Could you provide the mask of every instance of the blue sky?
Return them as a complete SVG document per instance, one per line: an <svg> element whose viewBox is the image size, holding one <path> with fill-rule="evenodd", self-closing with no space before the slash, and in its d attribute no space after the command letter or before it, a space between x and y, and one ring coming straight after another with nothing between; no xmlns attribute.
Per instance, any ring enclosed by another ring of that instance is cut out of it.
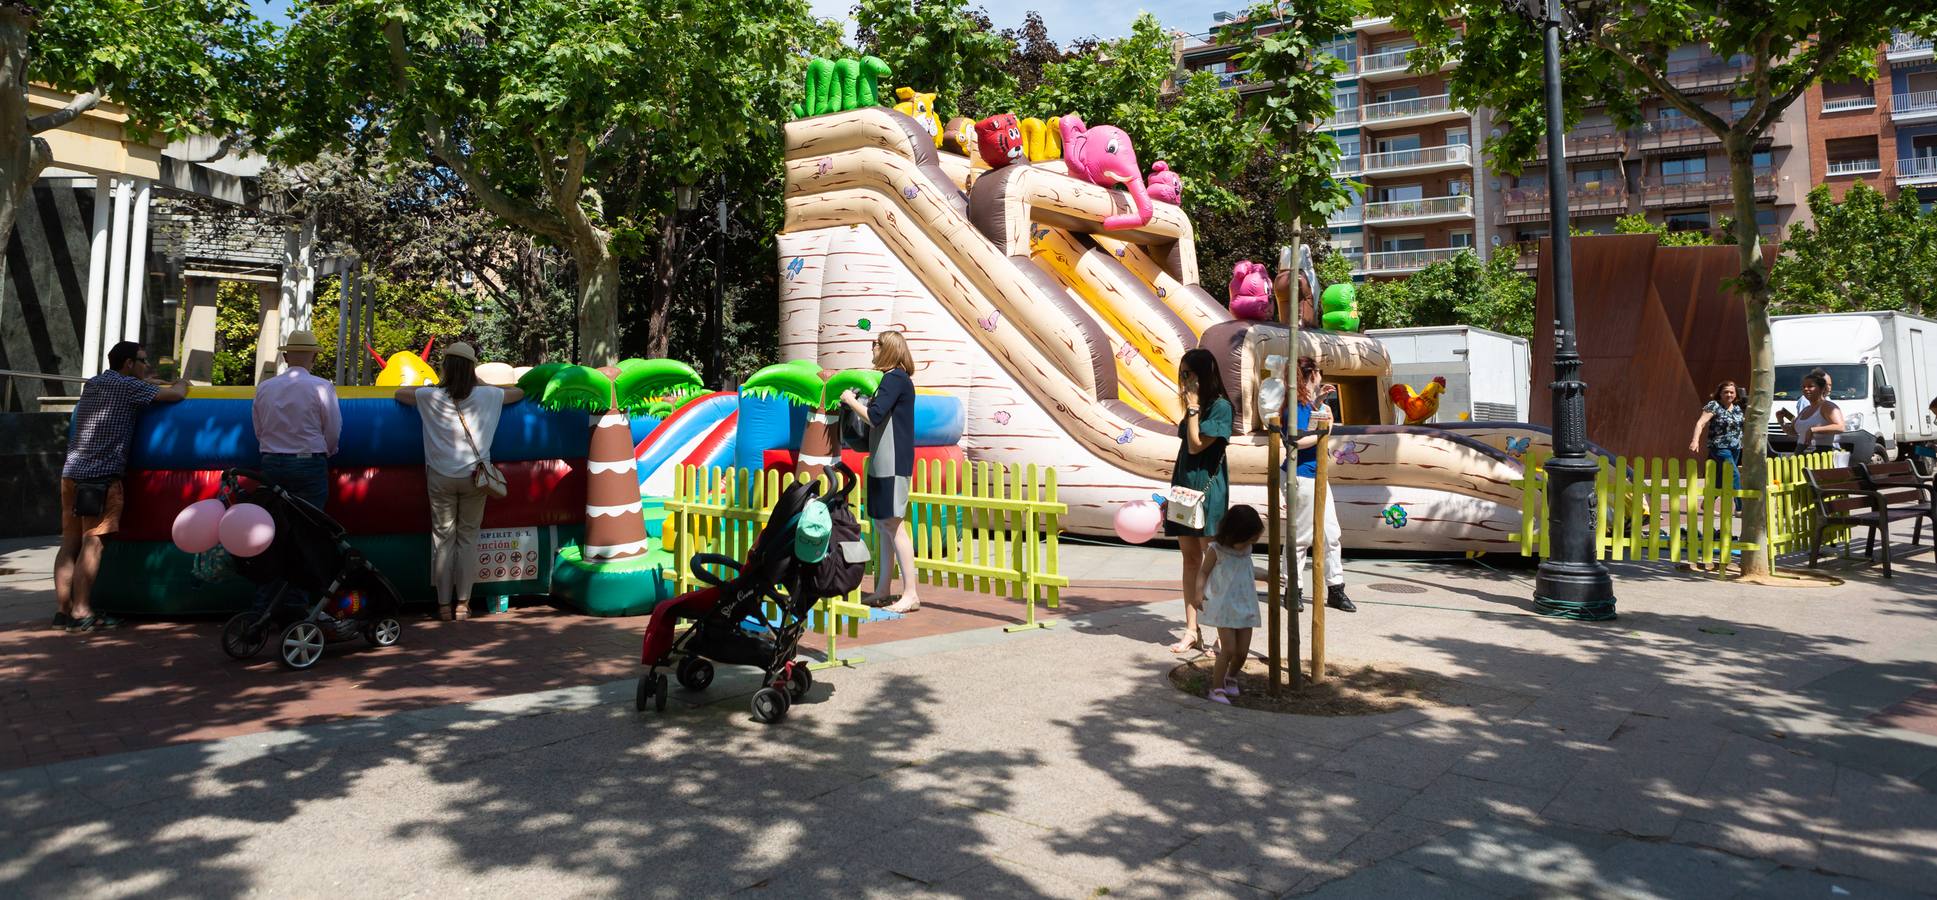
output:
<svg viewBox="0 0 1937 900"><path fill-rule="evenodd" d="M1141 11L1153 12L1168 27L1195 33L1209 30L1212 13L1221 10L1238 11L1248 4L1242 0L1222 2L1200 0L1139 0L1129 3L1119 3L1112 0L982 0L970 4L984 7L999 28L1019 25L1028 10L1040 11L1053 38L1061 43L1092 34L1105 39L1128 34L1130 24ZM810 0L815 13L822 16L846 19L854 0ZM280 18L286 14L290 0L252 0L260 13Z"/></svg>

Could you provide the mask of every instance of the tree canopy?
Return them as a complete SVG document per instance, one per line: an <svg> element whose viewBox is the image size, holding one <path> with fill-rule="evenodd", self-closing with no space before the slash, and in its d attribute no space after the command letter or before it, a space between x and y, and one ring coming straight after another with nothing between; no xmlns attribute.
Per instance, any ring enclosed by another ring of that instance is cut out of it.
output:
<svg viewBox="0 0 1937 900"><path fill-rule="evenodd" d="M1010 38L995 30L985 15L969 10L966 0L926 0L917 4L902 0L860 0L854 8L857 42L863 52L880 57L893 69L892 84L936 94L936 110L944 122L959 114L963 100L985 89L1013 89L1014 81L1004 64L1013 46Z"/></svg>
<svg viewBox="0 0 1937 900"><path fill-rule="evenodd" d="M1920 314L1937 309L1937 211L1924 212L1914 191L1905 190L1893 201L1858 181L1838 203L1827 186L1818 186L1807 196L1814 224L1791 227L1772 274L1776 310L1783 313L1897 310Z"/></svg>
<svg viewBox="0 0 1937 900"><path fill-rule="evenodd" d="M1502 249L1483 263L1473 251L1458 253L1450 259L1436 262L1406 279L1363 283L1358 288L1358 302L1365 329L1445 325L1468 325L1522 337L1532 337L1535 312L1536 284L1533 278L1516 270L1516 254Z"/></svg>

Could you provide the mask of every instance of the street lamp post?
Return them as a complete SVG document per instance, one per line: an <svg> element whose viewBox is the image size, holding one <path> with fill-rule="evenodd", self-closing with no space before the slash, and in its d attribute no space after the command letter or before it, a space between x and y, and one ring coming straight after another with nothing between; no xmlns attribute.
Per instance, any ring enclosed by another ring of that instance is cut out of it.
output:
<svg viewBox="0 0 1937 900"><path fill-rule="evenodd" d="M1563 0L1546 0L1542 16L1551 235L1551 270L1553 274L1556 346L1552 392L1555 453L1546 463L1551 554L1539 564L1534 591L1535 609L1541 615L1601 621L1615 617L1615 600L1611 576L1593 554L1594 486L1598 465L1586 455L1585 383L1580 380L1581 359L1576 348L1573 279L1567 207L1568 180L1564 150L1564 116L1561 89L1560 36Z"/></svg>

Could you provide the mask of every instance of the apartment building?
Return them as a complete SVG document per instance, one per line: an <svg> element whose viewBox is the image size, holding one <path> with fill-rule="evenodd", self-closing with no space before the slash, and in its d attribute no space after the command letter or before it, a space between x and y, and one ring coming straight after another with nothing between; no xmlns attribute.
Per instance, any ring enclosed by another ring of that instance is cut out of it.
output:
<svg viewBox="0 0 1937 900"><path fill-rule="evenodd" d="M1931 39L1900 33L1878 50L1878 79L1823 84L1811 88L1804 100L1807 114L1810 170L1813 181L1829 185L1838 198L1860 181L1892 198L1902 191L1913 191L1927 210L1937 201L1937 67Z"/></svg>
<svg viewBox="0 0 1937 900"><path fill-rule="evenodd" d="M1333 135L1344 153L1336 172L1364 185L1354 204L1329 219L1333 245L1353 257L1359 277L1403 277L1471 247L1484 259L1510 245L1532 243L1550 232L1545 150L1517 176L1493 170L1481 152L1486 140L1499 134L1489 109L1462 109L1451 101L1447 87L1451 63L1435 71L1413 71L1414 38L1382 16L1356 20L1352 33L1338 37L1326 51L1348 64L1335 83L1336 116L1316 126ZM1570 223L1589 232L1612 232L1617 217L1637 212L1677 230L1712 230L1733 210L1727 162L1715 135L1667 104L1651 104L1641 128L1617 130L1606 113L1591 111L1567 137ZM1773 240L1808 211L1802 202L1812 181L1804 115L1785 115L1757 150L1758 227ZM1672 55L1667 75L1676 86L1704 95L1708 108L1724 116L1740 113L1748 104L1728 97L1728 89L1749 70L1746 59L1719 59L1704 48L1689 46ZM1230 48L1212 44L1211 35L1230 15L1219 13L1209 34L1185 41L1179 57L1184 68L1213 70L1228 84L1244 89L1243 73L1232 68ZM1531 269L1534 256L1523 252L1522 265Z"/></svg>

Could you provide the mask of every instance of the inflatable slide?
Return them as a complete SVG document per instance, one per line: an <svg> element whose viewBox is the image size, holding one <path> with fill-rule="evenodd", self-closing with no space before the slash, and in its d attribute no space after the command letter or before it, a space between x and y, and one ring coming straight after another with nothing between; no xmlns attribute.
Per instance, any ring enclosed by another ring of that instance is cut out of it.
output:
<svg viewBox="0 0 1937 900"><path fill-rule="evenodd" d="M988 170L960 155L941 153L915 120L885 108L867 108L792 121L786 131L786 217L780 245L782 356L834 369L866 366L874 333L886 328L904 331L917 358L916 384L961 398L965 408L962 448L970 459L1055 465L1071 530L1107 535L1116 509L1166 485L1177 448L1177 361L1184 351L1202 345L1220 356L1238 409L1238 430L1228 453L1236 501L1262 505L1268 455L1264 423L1251 403L1265 356L1288 350L1284 328L1236 320L1198 285L1192 225L1177 206L1159 201L1141 226L1108 231L1102 222L1129 209L1128 195L1065 175L1059 161ZM1480 440L1440 429L1382 424L1339 430L1331 467L1348 547L1423 550L1509 550L1518 525L1517 458ZM1388 362L1376 341L1357 334L1300 331L1300 353L1317 357L1328 374L1384 379ZM1376 396L1366 406L1377 423L1389 419Z"/></svg>

